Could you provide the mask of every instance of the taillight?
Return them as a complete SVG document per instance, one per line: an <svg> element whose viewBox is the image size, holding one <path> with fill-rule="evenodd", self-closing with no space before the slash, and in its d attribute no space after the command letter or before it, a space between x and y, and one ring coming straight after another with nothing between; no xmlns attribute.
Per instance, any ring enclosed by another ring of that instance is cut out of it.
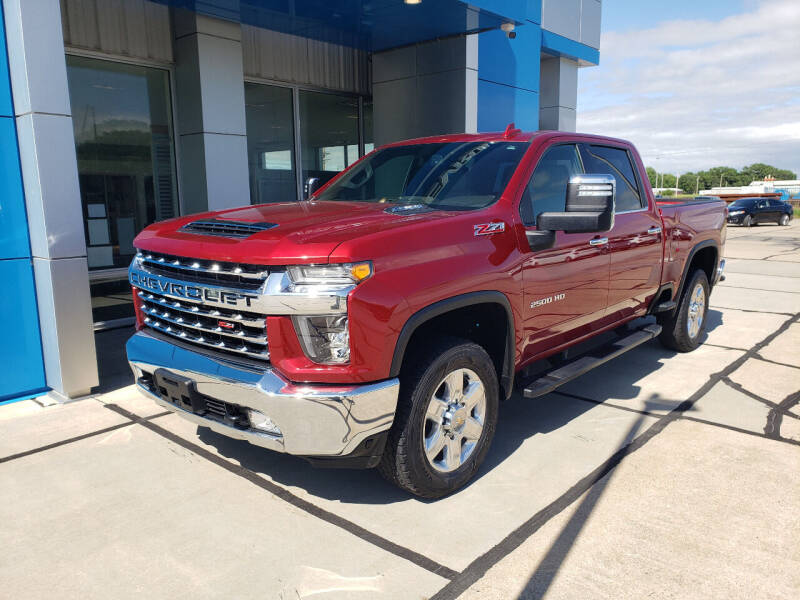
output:
<svg viewBox="0 0 800 600"><path fill-rule="evenodd" d="M136 287L132 287L132 291L133 301L136 319L136 327L135 325L137 331L141 330L144 326L144 320L142 308L142 300L138 295L139 291Z"/></svg>

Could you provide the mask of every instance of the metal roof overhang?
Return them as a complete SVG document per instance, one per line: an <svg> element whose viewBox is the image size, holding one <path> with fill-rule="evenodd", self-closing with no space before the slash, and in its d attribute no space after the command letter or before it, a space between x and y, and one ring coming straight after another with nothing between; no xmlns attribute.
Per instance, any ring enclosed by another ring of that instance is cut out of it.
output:
<svg viewBox="0 0 800 600"><path fill-rule="evenodd" d="M526 0L474 0L468 3L460 0L424 0L419 4L407 4L402 0L155 0L162 4L183 8L202 14L295 35L375 52L439 38L500 28L503 23L511 22L519 24L524 22Z"/></svg>

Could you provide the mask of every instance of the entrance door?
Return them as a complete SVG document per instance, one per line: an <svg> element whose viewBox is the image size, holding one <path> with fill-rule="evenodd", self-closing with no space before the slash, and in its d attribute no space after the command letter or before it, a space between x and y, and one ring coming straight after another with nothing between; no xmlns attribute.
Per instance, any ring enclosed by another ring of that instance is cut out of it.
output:
<svg viewBox="0 0 800 600"><path fill-rule="evenodd" d="M528 360L539 354L588 333L600 325L607 305L609 278L609 257L604 244L597 244L606 234L557 232L554 248L530 253L523 264L525 337L523 360ZM543 212L564 211L569 178L584 173L576 145L562 144L549 147L539 160L520 203L520 215L526 227L535 227L537 215Z"/></svg>
<svg viewBox="0 0 800 600"><path fill-rule="evenodd" d="M655 212L649 209L647 197L636 174L630 154L626 148L584 144L581 148L581 155L587 172L612 174L616 180L616 199L615 222L613 229L608 233L610 262L610 277L607 315L609 322L627 319L646 310L660 284L662 261L662 239L661 223Z"/></svg>

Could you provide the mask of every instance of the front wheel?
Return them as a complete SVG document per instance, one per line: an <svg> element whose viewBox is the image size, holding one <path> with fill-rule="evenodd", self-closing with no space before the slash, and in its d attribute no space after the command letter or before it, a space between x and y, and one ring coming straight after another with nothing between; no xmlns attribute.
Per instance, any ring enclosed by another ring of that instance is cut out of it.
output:
<svg viewBox="0 0 800 600"><path fill-rule="evenodd" d="M743 226L748 228L752 226L753 222L753 220L751 216L750 215L746 215L743 220L742 223Z"/></svg>
<svg viewBox="0 0 800 600"><path fill-rule="evenodd" d="M782 226L787 226L789 223L789 217L787 214L783 214L780 218L779 224Z"/></svg>
<svg viewBox="0 0 800 600"><path fill-rule="evenodd" d="M453 492L467 483L484 460L496 428L499 399L499 387L493 361L482 347L465 340L446 338L435 344L414 362L401 376L401 389L395 418L379 468L384 477L413 494L427 498L437 498Z"/></svg>
<svg viewBox="0 0 800 600"><path fill-rule="evenodd" d="M700 345L701 335L705 328L709 303L710 287L706 273L698 269L691 276L683 293L678 309L669 317L658 320L663 328L659 338L663 345L670 349L682 352L688 352L694 350Z"/></svg>

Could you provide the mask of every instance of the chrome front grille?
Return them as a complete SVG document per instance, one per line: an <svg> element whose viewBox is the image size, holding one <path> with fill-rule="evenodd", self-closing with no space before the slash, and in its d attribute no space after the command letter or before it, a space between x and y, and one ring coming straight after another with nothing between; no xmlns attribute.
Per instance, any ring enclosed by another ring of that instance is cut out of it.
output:
<svg viewBox="0 0 800 600"><path fill-rule="evenodd" d="M145 325L156 331L175 337L183 341L221 351L265 361L269 361L269 353L266 329L266 316L234 309L211 307L185 300L177 300L148 291L138 290L137 294L140 301Z"/></svg>
<svg viewBox="0 0 800 600"><path fill-rule="evenodd" d="M151 273L198 284L223 285L230 286L246 290L254 290L261 287L269 274L269 268L262 266L188 258L146 251L138 251L137 256L143 268Z"/></svg>

